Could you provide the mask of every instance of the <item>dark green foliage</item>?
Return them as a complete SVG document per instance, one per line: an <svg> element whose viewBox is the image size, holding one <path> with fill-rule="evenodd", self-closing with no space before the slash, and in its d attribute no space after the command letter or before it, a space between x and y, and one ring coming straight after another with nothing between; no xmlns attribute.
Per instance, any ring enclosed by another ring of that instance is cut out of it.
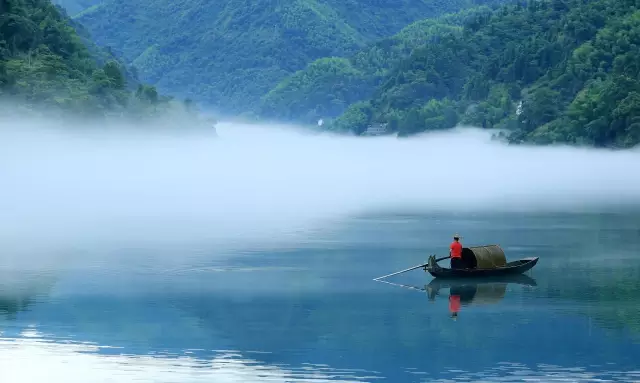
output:
<svg viewBox="0 0 640 383"><path fill-rule="evenodd" d="M111 87L115 89L125 89L125 79L120 66L116 61L109 61L104 65L103 70L105 74L109 81Z"/></svg>
<svg viewBox="0 0 640 383"><path fill-rule="evenodd" d="M306 121L314 121L322 117L339 115L350 104L368 96L368 91L372 85L369 78L360 70L352 66L350 60L338 58L328 58L315 61L305 71L301 71L292 76L282 83L266 96L267 101L261 105L260 115L264 117L272 117L290 119L302 118Z"/></svg>
<svg viewBox="0 0 640 383"><path fill-rule="evenodd" d="M387 123L389 128L403 137L429 130L450 128L458 124L507 129L510 142L573 143L604 147L628 147L640 143L640 0L529 0L492 8L480 7L434 19L415 22L393 36L372 43L372 39L389 34L422 13L437 14L452 8L466 8L472 3L462 0L446 3L406 0L401 7L358 0L299 0L283 3L275 0L210 2L204 0L128 2L108 0L83 11L79 19L88 22L106 48L97 48L82 25L71 21L46 0L0 0L0 93L32 103L45 103L90 113L152 113L171 100L158 94L157 89L170 89L191 99L211 101L231 111L249 111L257 117L312 123L324 118L328 129L361 133L372 123ZM137 80L137 71L156 85L142 85ZM128 66L117 58L121 53L136 66ZM191 101L180 105L187 110L194 109ZM119 47L114 54L109 45Z"/></svg>
<svg viewBox="0 0 640 383"><path fill-rule="evenodd" d="M546 144L559 142L614 147L628 147L640 143L640 20L639 3L634 0L543 0L507 5L489 12L469 12L462 22L463 28L440 28L434 32L429 40L400 60L388 58L393 64L391 70L381 71L379 84L368 99L359 98L337 119L329 123L329 129L360 131L370 123L385 122L402 136L430 130L451 128L458 123L493 128L507 128L510 142L532 142ZM293 100L293 92L283 86L292 82L289 78L266 98L274 98L273 93L288 93ZM372 78L375 73L362 69L357 73L360 78ZM332 103L350 103L345 99L333 99ZM314 110L322 110L323 104L314 104ZM300 112L298 120L308 117ZM300 78L305 78L305 74L295 74Z"/></svg>
<svg viewBox="0 0 640 383"><path fill-rule="evenodd" d="M89 36L81 37L75 30L84 31L77 23L71 23L67 16L48 0L0 0L0 97L17 101L26 106L46 106L69 110L87 115L130 114L141 116L157 111L158 104L166 104L167 100L158 96L154 88L143 88L143 97L138 97L127 89L136 83L130 83L123 65L110 53L89 44L92 50L85 46ZM148 104L153 104L152 109L134 101L142 99Z"/></svg>
<svg viewBox="0 0 640 383"><path fill-rule="evenodd" d="M136 97L140 100L146 102L150 104L154 104L158 102L158 93L155 87L146 85L140 85L136 92Z"/></svg>
<svg viewBox="0 0 640 383"><path fill-rule="evenodd" d="M329 129L344 132L351 131L357 134L363 133L366 129L372 117L372 112L370 102L358 102L351 105L344 113L340 119L329 125Z"/></svg>
<svg viewBox="0 0 640 383"><path fill-rule="evenodd" d="M364 0L186 0L178 2L166 0L107 0L78 14L77 19L88 28L99 44L111 47L137 68L141 79L156 86L162 91L208 103L232 113L259 108L268 116L281 117L277 111L282 103L294 102L288 95L275 91L260 108L260 99L289 75L301 69L314 60L325 57L346 57L378 39L392 35L408 24L419 19L472 6L479 2L493 2L497 0L401 0L392 2ZM315 111L304 111L311 119L320 114L341 112L352 101L368 96L375 85L369 77L359 78L360 65L343 62L322 62L309 69L318 75L323 68L336 72L339 79L325 86L330 93L326 95L312 94L313 86L306 87L306 79L292 79L288 87L302 87L301 94L309 95L313 101L300 100L285 116L301 113L310 103L323 104ZM363 90L357 95L344 94L338 89L344 86Z"/></svg>
<svg viewBox="0 0 640 383"><path fill-rule="evenodd" d="M459 21L457 15L438 19L420 21L409 26L393 37L386 38L363 49L347 59L342 58L320 59L311 63L303 70L297 72L284 80L275 88L263 97L257 112L263 117L276 118L308 123L321 118L329 118L338 116L351 104L371 97L375 89L389 74L402 58L407 57L414 49L446 32L461 29L455 22ZM486 12L489 8L479 8L473 12Z"/></svg>
<svg viewBox="0 0 640 383"><path fill-rule="evenodd" d="M128 66L118 57L114 53L109 47L103 47L96 45L86 28L81 24L68 17L67 10L58 4L57 8L63 19L73 28L83 44L88 50L93 62L96 62L100 67L110 61L117 63L124 76L125 84L130 90L134 90L139 83L136 71L134 67Z"/></svg>

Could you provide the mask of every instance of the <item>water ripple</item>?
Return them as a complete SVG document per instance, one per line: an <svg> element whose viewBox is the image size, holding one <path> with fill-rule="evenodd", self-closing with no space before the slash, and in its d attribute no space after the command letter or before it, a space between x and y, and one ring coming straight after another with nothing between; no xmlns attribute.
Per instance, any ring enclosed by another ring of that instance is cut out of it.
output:
<svg viewBox="0 0 640 383"><path fill-rule="evenodd" d="M118 354L113 352L113 347L97 345L93 343L56 339L42 338L38 332L32 329L23 333L21 338L0 338L0 368L3 372L3 380L15 383L43 381L72 383L77 382L181 382L216 382L223 383L246 382L276 382L345 383L368 382L385 379L379 372L360 369L337 369L324 364L303 363L299 368L280 364L268 365L250 358L250 354L265 354L259 351L215 350L213 358L201 358L194 355L206 350L194 349L179 353L157 352L147 355ZM639 382L640 371L615 371L612 364L605 366L588 366L598 371L590 371L585 367L564 367L556 365L541 364L531 367L524 364L505 362L483 371L473 372L456 369L445 370L437 375L411 368L406 369L408 381L441 383L454 382L482 383L487 382Z"/></svg>
<svg viewBox="0 0 640 383"><path fill-rule="evenodd" d="M640 382L640 371L617 371L604 369L611 366L590 366L601 371L595 372L583 367L567 367L545 364L539 364L532 368L523 364L503 362L492 368L479 372L470 372L459 370L448 370L443 374L452 376L444 378L421 378L420 381L437 383L454 382L480 383L493 382L572 382L576 383L607 382ZM428 375L428 373L409 368L407 372L414 375Z"/></svg>

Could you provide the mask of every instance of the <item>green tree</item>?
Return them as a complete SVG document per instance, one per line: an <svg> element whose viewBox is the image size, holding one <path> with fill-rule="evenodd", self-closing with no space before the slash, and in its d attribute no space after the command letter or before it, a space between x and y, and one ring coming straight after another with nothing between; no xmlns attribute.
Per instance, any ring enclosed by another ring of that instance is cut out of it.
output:
<svg viewBox="0 0 640 383"><path fill-rule="evenodd" d="M115 61L111 60L104 65L103 70L105 74L109 80L112 88L117 89L125 89L126 81L119 64Z"/></svg>

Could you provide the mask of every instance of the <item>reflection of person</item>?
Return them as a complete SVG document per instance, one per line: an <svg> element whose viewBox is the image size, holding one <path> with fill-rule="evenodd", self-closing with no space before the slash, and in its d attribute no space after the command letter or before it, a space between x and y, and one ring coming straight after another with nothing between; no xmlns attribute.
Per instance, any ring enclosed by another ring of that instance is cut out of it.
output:
<svg viewBox="0 0 640 383"><path fill-rule="evenodd" d="M451 316L453 320L457 320L459 309L460 311L460 296L458 295L451 294L449 297L449 309L451 313Z"/></svg>
<svg viewBox="0 0 640 383"><path fill-rule="evenodd" d="M453 269L458 269L463 268L462 255L462 245L459 241L459 235L455 233L454 240L450 246L450 267Z"/></svg>

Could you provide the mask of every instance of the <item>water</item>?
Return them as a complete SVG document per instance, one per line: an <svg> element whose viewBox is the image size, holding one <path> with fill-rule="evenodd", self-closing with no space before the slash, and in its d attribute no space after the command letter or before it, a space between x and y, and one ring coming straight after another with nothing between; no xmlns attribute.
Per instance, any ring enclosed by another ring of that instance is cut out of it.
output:
<svg viewBox="0 0 640 383"><path fill-rule="evenodd" d="M553 382L640 381L640 218L632 214L504 214L478 214L369 216L343 220L282 244L231 250L198 246L166 249L131 248L104 255L99 248L85 250L84 262L45 269L3 265L0 286L0 377L7 382L361 382L532 381ZM385 284L371 279L424 262L429 254L445 255L452 234L460 231L464 245L499 244L510 259L539 255L540 261L524 283L480 285L472 302L463 304L456 321L451 318L448 303L449 288L442 288L432 300L425 289L432 278L420 269L389 278ZM181 262L167 262L164 253L170 253Z"/></svg>

